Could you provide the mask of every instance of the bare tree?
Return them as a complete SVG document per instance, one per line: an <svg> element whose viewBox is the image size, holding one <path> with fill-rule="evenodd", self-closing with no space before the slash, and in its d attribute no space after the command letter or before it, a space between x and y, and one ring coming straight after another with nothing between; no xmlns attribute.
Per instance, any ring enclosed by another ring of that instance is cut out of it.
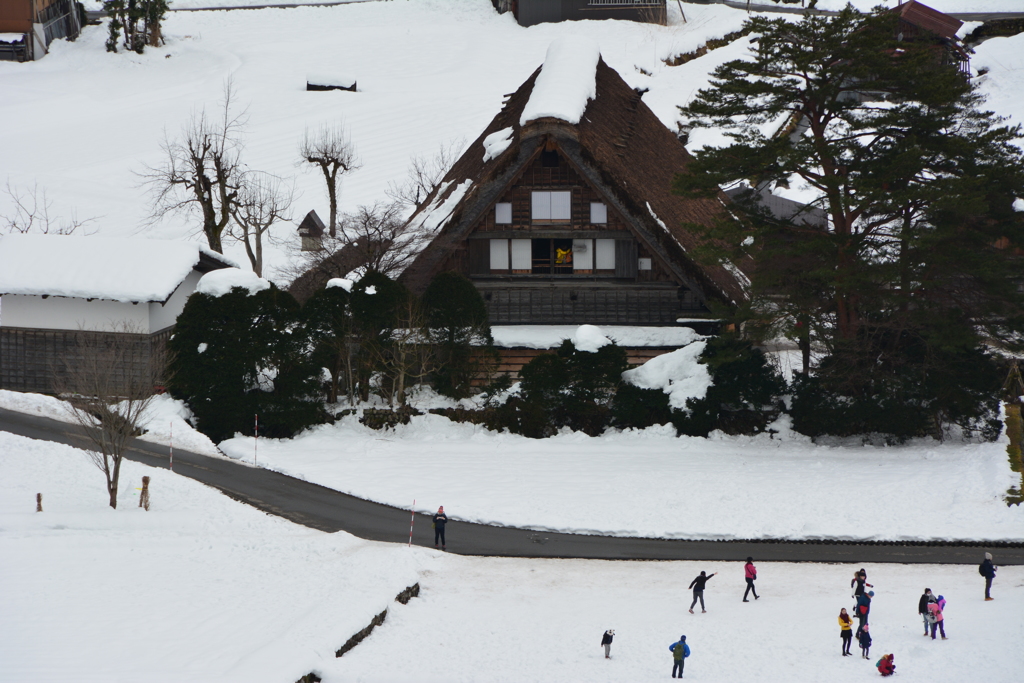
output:
<svg viewBox="0 0 1024 683"><path fill-rule="evenodd" d="M354 147L345 128L341 125L323 126L312 132L307 128L299 145L299 154L304 162L318 166L323 174L327 189L330 208L328 229L330 237L335 237L337 232L338 200L340 177L357 169L360 165L355 153Z"/></svg>
<svg viewBox="0 0 1024 683"><path fill-rule="evenodd" d="M234 113L232 103L234 95L232 82L228 81L225 86L221 112L216 119L208 116L205 109L193 114L181 132L180 138L173 141L165 139L162 145L165 156L163 163L156 167L148 167L142 175L153 196L153 221L170 214L200 212L203 222L202 228L210 248L222 254L222 236L228 226L238 202L238 196L244 170L240 157L242 146L242 134L247 118L245 111Z"/></svg>
<svg viewBox="0 0 1024 683"><path fill-rule="evenodd" d="M76 345L59 359L54 378L54 385L58 395L65 399L72 417L84 430L94 449L87 452L93 463L104 473L110 506L116 509L119 476L124 453L132 438L138 434L141 421L154 396L154 389L164 379L165 357L161 345L152 345L150 337L128 322L118 326L114 333L79 331Z"/></svg>
<svg viewBox="0 0 1024 683"><path fill-rule="evenodd" d="M239 191L232 209L234 224L229 230L231 235L243 243L255 274L262 277L263 273L263 252L264 236L271 242L270 228L279 221L291 221L290 210L294 197L293 188L285 186L281 178L264 172L253 171L243 174L239 187Z"/></svg>
<svg viewBox="0 0 1024 683"><path fill-rule="evenodd" d="M361 268L366 272L377 272L393 277L399 273L425 245L427 238L422 232L412 228L405 219L403 205L397 202L388 203L377 202L368 206L360 206L355 212L343 215L340 226L343 238L348 245L353 245L357 251Z"/></svg>
<svg viewBox="0 0 1024 683"><path fill-rule="evenodd" d="M440 144L437 151L432 156L412 156L406 180L402 183L392 182L386 192L391 199L408 207L416 208L424 201L434 187L439 184L458 159L465 145L464 138Z"/></svg>
<svg viewBox="0 0 1024 683"><path fill-rule="evenodd" d="M45 189L41 190L35 183L29 191L12 185L8 178L2 191L9 199L12 206L11 212L0 217L0 232L9 233L34 233L64 235L70 235L80 228L87 228L96 220L93 218L79 220L73 211L70 219L52 214L53 202L48 197Z"/></svg>

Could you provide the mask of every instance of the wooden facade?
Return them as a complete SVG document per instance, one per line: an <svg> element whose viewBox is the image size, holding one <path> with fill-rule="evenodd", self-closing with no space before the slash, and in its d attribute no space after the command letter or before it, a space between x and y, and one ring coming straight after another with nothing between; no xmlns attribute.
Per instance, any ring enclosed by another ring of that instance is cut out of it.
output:
<svg viewBox="0 0 1024 683"><path fill-rule="evenodd" d="M0 0L0 33L23 34L23 40L13 43L0 41L0 60L15 61L26 61L43 58L52 40L63 38L74 40L81 32L81 23L80 4L74 0Z"/></svg>
<svg viewBox="0 0 1024 683"><path fill-rule="evenodd" d="M576 20L616 19L659 24L663 25L667 22L666 0L497 0L494 5L500 10L511 10L521 26L530 26L540 23Z"/></svg>
<svg viewBox="0 0 1024 683"><path fill-rule="evenodd" d="M686 223L710 224L724 217L724 199L687 199L671 194L674 173L683 172L690 158L682 144L642 102L641 97L602 61L597 67L597 97L590 102L578 126L550 118L517 126L537 73L510 97L505 107L410 220L430 223L432 209L447 202L456 186L470 186L430 244L401 277L413 291L422 292L437 273L453 270L468 277L483 295L492 324L600 324L656 326L686 324L712 317L711 301L735 304L746 295L740 269L698 264L687 253L703 243ZM511 145L494 159L484 153L482 140L491 133L512 128Z"/></svg>

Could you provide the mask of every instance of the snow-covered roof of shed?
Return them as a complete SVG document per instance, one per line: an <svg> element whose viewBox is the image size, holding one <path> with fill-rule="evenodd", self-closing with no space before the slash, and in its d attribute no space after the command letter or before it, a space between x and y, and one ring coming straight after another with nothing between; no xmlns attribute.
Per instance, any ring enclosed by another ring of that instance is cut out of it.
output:
<svg viewBox="0 0 1024 683"><path fill-rule="evenodd" d="M547 51L544 63L536 80L529 99L520 117L520 126L541 118L556 118L575 125L580 121L589 101L596 98L596 70L601 56L598 44L591 39L578 36L567 36L553 41Z"/></svg>
<svg viewBox="0 0 1024 683"><path fill-rule="evenodd" d="M220 267L236 266L234 262L193 242L128 238L105 238L92 236L13 234L0 238L0 294L41 295L134 302L165 301L200 262L204 261L209 265L204 270Z"/></svg>

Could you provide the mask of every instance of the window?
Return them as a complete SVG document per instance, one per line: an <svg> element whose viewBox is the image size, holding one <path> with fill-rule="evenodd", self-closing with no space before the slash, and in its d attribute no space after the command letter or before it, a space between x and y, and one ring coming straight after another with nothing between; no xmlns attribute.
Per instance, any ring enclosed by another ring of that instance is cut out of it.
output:
<svg viewBox="0 0 1024 683"><path fill-rule="evenodd" d="M528 272L532 271L532 240L528 239L511 239L511 267L513 271Z"/></svg>
<svg viewBox="0 0 1024 683"><path fill-rule="evenodd" d="M507 239L490 239L490 268L492 271L497 270L509 270L509 248Z"/></svg>
<svg viewBox="0 0 1024 683"><path fill-rule="evenodd" d="M531 274L542 274L571 275L573 271L574 256L573 249L573 239L531 239Z"/></svg>
<svg viewBox="0 0 1024 683"><path fill-rule="evenodd" d="M593 240L587 239L575 239L573 242L573 253L574 257L573 264L574 271L593 271Z"/></svg>
<svg viewBox="0 0 1024 683"><path fill-rule="evenodd" d="M640 271L648 270L652 270L652 258L639 258L638 263L638 267Z"/></svg>
<svg viewBox="0 0 1024 683"><path fill-rule="evenodd" d="M497 203L495 206L495 224L512 224L512 203Z"/></svg>
<svg viewBox="0 0 1024 683"><path fill-rule="evenodd" d="M615 270L615 239L595 239L595 268L599 270Z"/></svg>
<svg viewBox="0 0 1024 683"><path fill-rule="evenodd" d="M541 165L545 168L557 168L559 165L559 156L557 150L552 150L548 151L546 150L541 152Z"/></svg>
<svg viewBox="0 0 1024 683"><path fill-rule="evenodd" d="M607 206L603 203L590 203L590 224L607 224Z"/></svg>
<svg viewBox="0 0 1024 683"><path fill-rule="evenodd" d="M571 217L571 192L567 191L554 192L534 191L532 195L532 220L537 221L569 221Z"/></svg>

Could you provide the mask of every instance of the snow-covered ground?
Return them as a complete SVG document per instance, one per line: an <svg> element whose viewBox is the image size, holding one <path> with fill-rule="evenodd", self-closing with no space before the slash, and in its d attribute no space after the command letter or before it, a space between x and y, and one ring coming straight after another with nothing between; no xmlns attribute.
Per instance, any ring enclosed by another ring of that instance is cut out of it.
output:
<svg viewBox="0 0 1024 683"><path fill-rule="evenodd" d="M839 656L838 610L849 605L850 565L758 563L760 601L742 604L742 564L718 562L622 562L469 558L358 540L344 533L324 534L263 514L184 477L129 462L124 465L119 510L108 509L101 475L80 450L0 432L0 679L3 683L89 681L282 683L314 670L327 683L418 681L642 681L666 678L673 664L667 646L684 633L693 653L686 666L687 679L728 683L874 680L877 674L869 661ZM1000 683L1016 680L1024 628L1024 567L1000 567L990 603L982 601L982 581L974 566L865 565L876 594L872 611L872 663L885 652L895 653L900 680L935 683L979 680ZM947 642L923 639L915 603L925 585L946 597ZM707 614L687 615L689 581L700 571L721 572L707 584ZM339 660L333 652L387 606L386 622ZM142 475L151 475L151 511L138 509L136 488ZM423 592L404 607L392 601L398 591L419 581ZM616 629L611 660L605 660L598 642L604 629ZM35 492L43 492L43 513L35 513ZM457 544L457 525L452 526L450 543Z"/></svg>
<svg viewBox="0 0 1024 683"><path fill-rule="evenodd" d="M0 150L0 179L23 191L37 184L53 202L52 214L97 219L91 226L99 235L200 239L197 218L175 217L148 228L145 224L151 202L138 174L160 163L162 137L175 138L194 110L217 111L225 82L231 78L239 105L248 108L245 160L250 167L294 179L299 196L294 210L296 221L312 208L327 216L325 196L318 173L297 167L297 144L306 128L342 122L349 130L363 166L342 181L341 208L347 211L385 198L389 183L402 181L413 156L432 156L441 144L473 140L500 109L504 94L514 91L541 63L553 39L575 34L598 42L603 58L633 86L650 88L643 101L673 130L678 116L676 107L689 101L719 63L742 56L749 44L746 38L676 68L661 61L739 29L748 13L719 5L683 5L688 22L682 23L676 3L670 3L669 27L618 21L582 21L519 27L510 14L498 15L487 0L404 0L400 2L365 2L332 7L230 12L183 12L170 14L163 29L167 44L141 54L104 52L105 26L88 27L75 43L57 42L46 59L28 64L0 62ZM1021 88L1015 87L1023 37L983 43L978 50L977 63L993 65L985 85L998 112L1021 119ZM305 77L310 72L342 73L357 79L359 92L305 92ZM267 249L268 272L273 277L298 242L294 226L286 224L274 229L282 242ZM714 131L694 131L691 148L723 140ZM240 244L228 243L229 256L248 263ZM12 213L11 200L0 192L0 216Z"/></svg>
<svg viewBox="0 0 1024 683"><path fill-rule="evenodd" d="M453 423L437 415L425 415L394 431L377 432L360 425L352 415L288 441L259 440L258 464L364 498L406 508L415 500L419 511L431 512L443 504L450 518L541 529L629 536L703 538L987 539L1024 540L1024 508L1006 506L1001 495L1018 480L1009 467L1004 443L958 444L924 441L900 447L816 445L785 430L775 437L677 437L671 426L593 437L569 432L542 441L491 432L474 425ZM219 444L227 455L252 462L253 439L236 438Z"/></svg>

